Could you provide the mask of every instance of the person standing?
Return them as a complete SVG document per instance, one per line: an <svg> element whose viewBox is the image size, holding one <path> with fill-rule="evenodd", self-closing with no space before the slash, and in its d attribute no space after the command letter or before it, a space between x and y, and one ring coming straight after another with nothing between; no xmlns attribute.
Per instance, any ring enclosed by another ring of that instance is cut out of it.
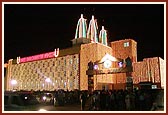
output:
<svg viewBox="0 0 168 115"><path fill-rule="evenodd" d="M81 106L81 110L85 110L86 97L84 92L82 92L80 96Z"/></svg>
<svg viewBox="0 0 168 115"><path fill-rule="evenodd" d="M126 110L129 111L131 110L131 98L129 93L127 93L125 97Z"/></svg>

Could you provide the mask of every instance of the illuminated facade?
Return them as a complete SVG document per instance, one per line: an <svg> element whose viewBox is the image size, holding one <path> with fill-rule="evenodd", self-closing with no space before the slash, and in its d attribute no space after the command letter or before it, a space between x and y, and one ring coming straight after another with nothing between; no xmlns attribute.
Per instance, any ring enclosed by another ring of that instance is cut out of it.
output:
<svg viewBox="0 0 168 115"><path fill-rule="evenodd" d="M11 64L13 63L9 61L8 75L8 79L7 88L9 89L28 90L32 90L30 89L37 90L47 90L62 89L67 90L67 89L71 90L78 89L79 87L79 82L78 84L79 78L79 55L77 54L71 54L73 55L68 55L55 58L52 58L35 61L28 62L17 64ZM17 84L12 84L12 80L16 80L17 82Z"/></svg>
<svg viewBox="0 0 168 115"><path fill-rule="evenodd" d="M127 59L125 58L130 57L132 61L133 62L137 62L137 42L131 39L124 39L126 40L122 40L111 42L112 52L112 56L123 59ZM127 78L127 77L126 73L117 73L119 74L114 74L113 76L115 79L116 85L113 85L114 89L124 89L126 87L126 83L125 85ZM111 65L115 68L118 67L118 63L113 63L113 65ZM130 77L132 77L132 73L130 73Z"/></svg>
<svg viewBox="0 0 168 115"><path fill-rule="evenodd" d="M150 82L154 85L159 88L163 88L164 86L164 69L165 65L164 64L164 60L159 57L154 57L152 58L144 58L143 61L139 62L137 62L133 63L133 74L132 72L133 80L134 84L137 84L143 81L144 82Z"/></svg>
<svg viewBox="0 0 168 115"><path fill-rule="evenodd" d="M128 56L132 60L133 72L128 73L132 79L133 77L133 84L135 85L142 81L146 81L142 75L146 77L150 70L150 79L147 80L160 85L160 86L164 85L163 82L163 73L164 67L160 65L164 65L164 61L160 58L154 58L144 59L142 63L137 61L137 44L133 39L128 39L111 42L109 47L107 44L107 34L103 25L101 30L98 32L97 22L92 15L88 28L87 27L86 18L85 20L82 14L78 21L75 34L75 38L72 41L73 46L69 48L60 50L56 49L52 52L45 53L27 57L17 57L17 59L10 59L8 63L7 69L6 80L5 84L6 84L5 90L11 90L15 89L20 90L56 90L60 89L69 90L76 90L74 89L83 90L88 90L89 84L89 78L86 72L88 69L88 62L96 62L108 58L105 56L109 56L110 58L114 57L122 59L126 59ZM92 76L93 84L93 89L96 90L106 87L106 89L125 89L127 80L128 74L124 73L117 73L113 74L100 74L102 75L97 74ZM106 63L98 65L96 69L105 70L103 71L108 71L108 66L111 68L121 68L115 60L112 64ZM140 67L140 64L148 62L151 59L150 65L151 69L149 69L149 66L146 66ZM145 74L138 73L143 67L148 67ZM151 67L155 64L155 68Z"/></svg>

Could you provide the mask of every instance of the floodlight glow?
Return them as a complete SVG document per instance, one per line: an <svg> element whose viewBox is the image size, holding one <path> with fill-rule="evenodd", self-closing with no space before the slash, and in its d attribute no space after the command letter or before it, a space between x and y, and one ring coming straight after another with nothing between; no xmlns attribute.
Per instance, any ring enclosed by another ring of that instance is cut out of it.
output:
<svg viewBox="0 0 168 115"><path fill-rule="evenodd" d="M43 100L45 101L46 100L46 96L43 96Z"/></svg>
<svg viewBox="0 0 168 115"><path fill-rule="evenodd" d="M41 110L37 110L40 111L48 111L44 109L39 109Z"/></svg>
<svg viewBox="0 0 168 115"><path fill-rule="evenodd" d="M122 67L124 65L122 64L124 63L120 62L118 63L119 67Z"/></svg>
<svg viewBox="0 0 168 115"><path fill-rule="evenodd" d="M50 78L46 78L45 82L46 81L47 82L51 82Z"/></svg>
<svg viewBox="0 0 168 115"><path fill-rule="evenodd" d="M109 60L106 60L104 63L104 67L106 68L110 68L112 64L113 63Z"/></svg>
<svg viewBox="0 0 168 115"><path fill-rule="evenodd" d="M17 83L17 81L15 80L11 80L11 84L14 85L18 84Z"/></svg>
<svg viewBox="0 0 168 115"><path fill-rule="evenodd" d="M97 70L98 69L98 65L94 65L94 70Z"/></svg>

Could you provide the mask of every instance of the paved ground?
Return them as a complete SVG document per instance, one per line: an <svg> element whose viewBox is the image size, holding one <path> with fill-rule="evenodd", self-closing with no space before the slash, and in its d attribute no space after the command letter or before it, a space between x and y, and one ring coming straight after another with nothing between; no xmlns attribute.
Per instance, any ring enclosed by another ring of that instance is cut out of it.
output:
<svg viewBox="0 0 168 115"><path fill-rule="evenodd" d="M81 109L80 104L75 104L71 105L57 106L49 105L41 106L41 109L44 109L48 111L81 111Z"/></svg>

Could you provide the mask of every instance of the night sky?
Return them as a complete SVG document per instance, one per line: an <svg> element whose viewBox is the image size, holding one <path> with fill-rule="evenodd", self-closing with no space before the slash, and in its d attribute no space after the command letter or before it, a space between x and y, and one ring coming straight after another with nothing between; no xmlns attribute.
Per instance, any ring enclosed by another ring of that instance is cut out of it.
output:
<svg viewBox="0 0 168 115"><path fill-rule="evenodd" d="M137 49L138 62L144 58L153 57L160 57L164 59L164 4L131 4L133 5L125 4L119 4L121 5L113 4L79 4L75 5L71 4L24 4L16 5L18 4L5 4L4 11L4 60L5 64L10 58L16 59L17 56L24 57L52 51L56 48L65 49L63 48L71 47L71 40L74 39L77 22L82 13L87 20L88 24L93 14L97 20L99 31L101 28L101 26L105 26L105 28L108 32L108 41L111 42L117 40L132 38L137 42L138 50Z"/></svg>

